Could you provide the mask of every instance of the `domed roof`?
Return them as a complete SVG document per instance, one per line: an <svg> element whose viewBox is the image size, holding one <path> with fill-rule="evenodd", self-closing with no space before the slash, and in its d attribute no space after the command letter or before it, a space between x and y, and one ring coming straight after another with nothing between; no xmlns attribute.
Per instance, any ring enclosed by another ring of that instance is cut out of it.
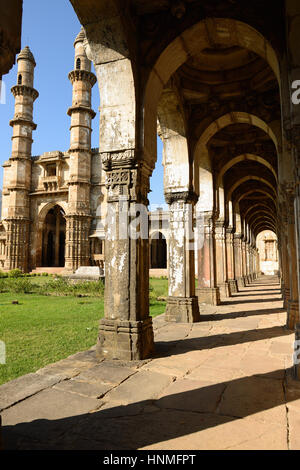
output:
<svg viewBox="0 0 300 470"><path fill-rule="evenodd" d="M83 42L86 38L85 32L82 26L81 29L77 36L75 40L74 45L74 47L77 42Z"/></svg>
<svg viewBox="0 0 300 470"><path fill-rule="evenodd" d="M34 57L29 47L30 46L26 46L26 47L22 49L17 58L17 60L24 59L31 61L34 65L35 67L36 63Z"/></svg>

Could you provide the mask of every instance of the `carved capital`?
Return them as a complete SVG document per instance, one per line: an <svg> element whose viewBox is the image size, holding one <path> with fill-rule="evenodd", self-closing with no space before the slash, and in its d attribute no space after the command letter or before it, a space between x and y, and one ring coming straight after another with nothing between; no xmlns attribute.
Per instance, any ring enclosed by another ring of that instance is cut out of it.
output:
<svg viewBox="0 0 300 470"><path fill-rule="evenodd" d="M147 167L140 165L136 165L135 168L116 168L112 169L106 173L106 185L108 192L108 202L116 202L124 198L132 202L136 202L148 205L148 194L150 190L150 173Z"/></svg>
<svg viewBox="0 0 300 470"><path fill-rule="evenodd" d="M127 150L123 150L112 152L101 153L101 158L104 170L109 171L112 169L126 168L130 168L134 167L137 159L136 156L136 149L128 149Z"/></svg>
<svg viewBox="0 0 300 470"><path fill-rule="evenodd" d="M198 197L193 191L189 190L190 191L177 192L173 192L165 193L165 198L166 202L170 205L174 203L174 202L195 203L198 201Z"/></svg>

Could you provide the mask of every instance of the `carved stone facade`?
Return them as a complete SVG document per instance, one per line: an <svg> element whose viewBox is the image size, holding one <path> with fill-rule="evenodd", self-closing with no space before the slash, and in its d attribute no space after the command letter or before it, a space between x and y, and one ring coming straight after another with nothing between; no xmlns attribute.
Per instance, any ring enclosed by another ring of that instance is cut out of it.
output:
<svg viewBox="0 0 300 470"><path fill-rule="evenodd" d="M70 137L70 147L67 152L56 151L48 152L36 157L31 155L32 135L37 126L33 121L33 105L39 94L34 88L34 75L35 61L29 47L25 47L17 57L18 64L17 85L11 89L15 99L15 115L10 124L13 128L13 144L11 157L4 165L4 180L2 204L2 234L5 241L5 249L1 251L0 262L3 268L8 270L18 268L24 271L29 271L39 267L64 267L66 272L73 272L81 266L88 266L92 264L103 266L102 241L97 232L97 225L100 202L104 197L105 182L102 170L101 157L97 149L91 149L92 120L96 114L91 108L91 93L97 77L91 72L91 61L87 58L84 47L85 35L82 29L74 42L75 52L74 69L69 75L73 90L72 106L68 109L68 114L71 118Z"/></svg>

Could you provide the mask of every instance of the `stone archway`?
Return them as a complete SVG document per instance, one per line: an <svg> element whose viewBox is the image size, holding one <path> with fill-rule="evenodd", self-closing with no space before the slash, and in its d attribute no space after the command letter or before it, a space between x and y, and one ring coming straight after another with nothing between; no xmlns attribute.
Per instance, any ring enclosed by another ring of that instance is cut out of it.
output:
<svg viewBox="0 0 300 470"><path fill-rule="evenodd" d="M65 251L66 229L66 225L65 214L63 210L59 205L54 205L47 213L44 219L42 233L42 246L41 267L65 267Z"/></svg>
<svg viewBox="0 0 300 470"><path fill-rule="evenodd" d="M167 269L167 244L165 236L160 232L155 232L151 238L150 249L150 265L151 269Z"/></svg>

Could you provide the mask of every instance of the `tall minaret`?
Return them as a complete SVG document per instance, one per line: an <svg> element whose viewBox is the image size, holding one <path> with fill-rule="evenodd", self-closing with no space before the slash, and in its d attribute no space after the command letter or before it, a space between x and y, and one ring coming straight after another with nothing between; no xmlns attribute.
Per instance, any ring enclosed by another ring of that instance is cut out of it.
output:
<svg viewBox="0 0 300 470"><path fill-rule="evenodd" d="M17 60L18 64L17 85L12 88L12 92L15 98L15 113L14 118L9 122L13 129L12 144L12 153L9 161L4 164L4 180L2 214L3 220L7 235L5 269L13 269L18 268L24 271L28 271L29 235L30 214L29 207L29 195L31 184L31 163L32 133L37 127L33 120L33 103L38 98L38 93L34 88L34 69L36 65L35 60L28 46L26 46L19 54Z"/></svg>
<svg viewBox="0 0 300 470"><path fill-rule="evenodd" d="M71 116L71 125L70 130L71 134L70 143L70 148L68 152L70 156L69 166L70 170L69 177L69 192L66 236L66 261L65 268L70 271L74 271L81 266L86 266L90 264L89 236L91 219L90 206L91 168L91 131L92 133L91 123L96 114L91 107L91 97L92 89L96 82L96 77L91 71L91 63L86 54L84 46L85 34L83 27L76 38L74 45L75 49L75 57L74 70L69 74L69 78L73 86L73 92L72 105L68 111L68 115Z"/></svg>

